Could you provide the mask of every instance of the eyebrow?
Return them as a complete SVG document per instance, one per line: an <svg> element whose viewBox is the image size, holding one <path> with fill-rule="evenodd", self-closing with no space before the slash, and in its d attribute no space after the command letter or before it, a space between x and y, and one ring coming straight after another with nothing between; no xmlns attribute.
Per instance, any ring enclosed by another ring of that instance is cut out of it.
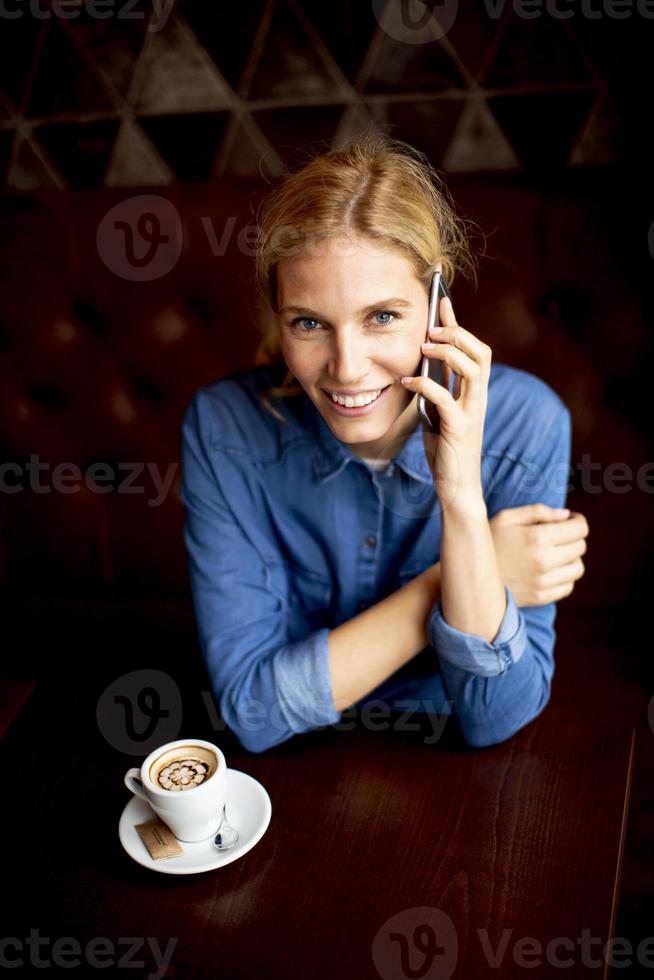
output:
<svg viewBox="0 0 654 980"><path fill-rule="evenodd" d="M384 309L389 306L395 306L405 308L412 308L410 301L397 297L382 300L371 304L357 311L356 315L362 315L373 310L377 310ZM281 308L280 313L296 313L313 316L324 319L321 315L307 307L303 307L292 305Z"/></svg>

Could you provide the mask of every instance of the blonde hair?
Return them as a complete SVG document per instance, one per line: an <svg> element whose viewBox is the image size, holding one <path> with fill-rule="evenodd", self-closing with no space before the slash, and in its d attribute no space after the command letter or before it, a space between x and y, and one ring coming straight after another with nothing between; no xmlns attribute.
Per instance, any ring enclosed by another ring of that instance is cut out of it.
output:
<svg viewBox="0 0 654 980"><path fill-rule="evenodd" d="M445 282L450 286L457 271L476 282L475 259L469 245L467 227L471 222L456 215L448 190L427 156L409 144L376 131L368 131L338 148L316 156L297 171L289 174L259 205L257 216L258 235L255 272L257 290L263 301L264 312L263 335L255 353L255 365L283 363L276 314L278 310L278 264L281 258L300 254L305 247L342 233L364 236L401 249L412 263L417 277L424 282L427 292L436 263L441 262ZM263 406L285 422L269 401L269 396L286 397L302 393L302 388L288 369L280 387L269 388L262 398ZM284 242L284 235L292 237L293 245Z"/></svg>

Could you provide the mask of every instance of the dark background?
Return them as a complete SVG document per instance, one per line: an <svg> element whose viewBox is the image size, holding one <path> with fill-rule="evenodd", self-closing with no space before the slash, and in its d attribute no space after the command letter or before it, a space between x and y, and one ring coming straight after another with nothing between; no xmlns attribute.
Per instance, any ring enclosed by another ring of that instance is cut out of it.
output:
<svg viewBox="0 0 654 980"><path fill-rule="evenodd" d="M633 6L616 15L610 4L558 5L573 16L561 19L545 8L534 18L507 2L495 18L483 2L438 5L448 29L432 40L401 15L401 4L279 1L232 4L177 0L163 24L146 4L116 4L113 15L100 20L83 7L70 19L52 12L48 0L33 10L17 1L0 23L0 464L13 463L0 494L0 568L5 677L96 688L145 663L177 674L182 653L186 677L205 684L188 589L179 488L179 425L194 390L221 375L250 366L266 313L254 294L252 254L238 243L238 233L256 222L256 205L287 170L372 125L427 152L445 178L461 214L476 222L483 235L471 242L480 255L478 289L458 278L452 287L459 321L492 345L494 359L536 373L557 391L573 413L573 471L569 505L587 516L590 526L585 576L559 608L557 655L580 681L575 694L558 689L576 711L618 713L640 727L643 760L651 750L647 708L653 678L649 620L653 548L652 489L636 485L636 474L652 457L652 264L654 260L651 137L654 23ZM180 221L180 254L170 270L154 278L128 278L112 264L116 246L99 230L108 211L121 204L135 217L146 194L168 202ZM645 777L636 785L620 934L644 937L648 888L640 855L654 835L654 802ZM55 465L107 463L116 475L111 492L99 493L85 482L72 493L37 490L17 474L34 457L49 468L40 479L47 489ZM137 471L130 492L119 488L129 465L148 463L175 476L162 501L147 471ZM231 231L223 254L213 254L207 229ZM611 487L610 465L624 464L615 485Z"/></svg>
<svg viewBox="0 0 654 980"><path fill-rule="evenodd" d="M97 649L114 648L126 625L170 640L191 631L179 494L179 426L184 408L197 386L250 365L266 314L254 294L252 249L239 242L239 233L256 227L256 206L285 171L367 127L375 126L426 151L443 174L461 214L474 222L472 245L479 257L479 288L460 278L454 283L458 319L493 346L494 359L535 372L559 392L574 416L571 507L586 514L591 524L586 575L561 609L620 608L618 634L636 639L647 626L645 585L652 552L651 491L637 488L637 470L650 459L651 280L650 105L653 23L634 8L615 18L612 6L558 7L567 20L543 9L464 3L439 5L443 27L435 40L420 27L419 7L380 4L250 2L236 6L179 0L159 17L149 5L117 2L110 17L98 19L89 7L29 6L16 2L0 33L0 173L4 186L0 246L0 460L15 463L0 495L0 576L9 599L4 624L22 637L65 631L67 648L84 650L95 627ZM179 223L180 254L165 274L127 278L110 257L125 244L101 231L109 210L122 203L136 220L144 193L170 203ZM23 468L32 458L49 466L40 480L51 487L56 463L109 464L115 492L100 494L84 478L73 493L36 491ZM146 467L124 487L129 463L175 473L171 489L160 499ZM31 674L50 667L51 659L35 641L20 668ZM627 466L612 485L610 464ZM226 232L223 251L211 247Z"/></svg>

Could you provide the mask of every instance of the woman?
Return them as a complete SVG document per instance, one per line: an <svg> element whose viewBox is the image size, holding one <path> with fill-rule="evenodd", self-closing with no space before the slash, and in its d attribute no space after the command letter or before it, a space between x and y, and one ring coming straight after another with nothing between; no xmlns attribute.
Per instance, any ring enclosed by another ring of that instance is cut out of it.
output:
<svg viewBox="0 0 654 980"><path fill-rule="evenodd" d="M555 601L569 594L582 574L588 529L584 516L563 514L572 435L569 411L548 385L529 373L492 362L490 347L458 322L449 302L440 300L441 332L424 345L432 271L441 269L449 285L458 269L468 275L475 270L464 229L427 158L405 143L374 134L317 157L282 182L262 205L256 274L273 314L253 368L203 386L188 405L182 428L182 493L192 595L202 652L223 717L247 749L258 753L299 733L339 721L343 710L381 701L391 709L454 716L468 744L479 747L505 740L535 717L548 701L553 668ZM419 392L437 407L441 422L438 438L423 430L416 406ZM444 363L444 385L419 377L422 354Z"/></svg>

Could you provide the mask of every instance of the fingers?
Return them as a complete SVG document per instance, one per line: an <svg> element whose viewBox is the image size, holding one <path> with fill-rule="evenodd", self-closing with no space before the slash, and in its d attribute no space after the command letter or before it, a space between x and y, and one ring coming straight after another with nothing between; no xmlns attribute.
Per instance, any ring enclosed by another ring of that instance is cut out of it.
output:
<svg viewBox="0 0 654 980"><path fill-rule="evenodd" d="M525 511L525 523L532 521L536 522L547 522L568 520L570 516L570 510L566 508L556 508L540 502L531 505L527 505L520 510Z"/></svg>
<svg viewBox="0 0 654 980"><path fill-rule="evenodd" d="M569 596L575 588L575 582L565 582L564 584L548 589L543 590L539 594L537 605L546 605L553 602L557 602Z"/></svg>
<svg viewBox="0 0 654 980"><path fill-rule="evenodd" d="M475 361L465 352L455 347L450 343L433 344L426 342L421 345L423 352L428 358L442 360L458 374L469 381L478 379L482 376L483 366Z"/></svg>
<svg viewBox="0 0 654 980"><path fill-rule="evenodd" d="M442 329L436 332L430 332L430 341L449 343L466 354L475 362L483 366L487 360L490 364L491 354L491 348L473 334L457 323L451 303L447 298L443 297L440 304L441 315L440 322Z"/></svg>
<svg viewBox="0 0 654 980"><path fill-rule="evenodd" d="M558 565L565 565L572 562L587 552L587 543L585 538L580 538L571 543L562 544L557 546L553 549L553 556Z"/></svg>
<svg viewBox="0 0 654 980"><path fill-rule="evenodd" d="M586 518L581 514L574 514L574 512L568 520L549 525L551 529L551 539L554 544L561 545L576 541L581 538L586 538L589 534L589 527Z"/></svg>
<svg viewBox="0 0 654 980"><path fill-rule="evenodd" d="M456 327L457 323L452 304L448 297L442 296L439 302L439 314L438 323L440 327Z"/></svg>
<svg viewBox="0 0 654 980"><path fill-rule="evenodd" d="M420 393L427 399L436 405L441 413L448 412L454 401L450 392L441 385L429 377L419 375L417 376L404 376L400 378L402 384L411 391Z"/></svg>
<svg viewBox="0 0 654 980"><path fill-rule="evenodd" d="M543 587L548 588L553 588L578 581L585 573L585 566L582 560L580 558L552 570L543 577Z"/></svg>
<svg viewBox="0 0 654 980"><path fill-rule="evenodd" d="M443 374L442 372L443 386L449 391L450 389L451 377L453 373L451 368L447 364L443 363ZM458 374L454 376L458 379Z"/></svg>
<svg viewBox="0 0 654 980"><path fill-rule="evenodd" d="M542 577L539 585L534 594L533 600L530 604L540 606L555 602L570 595L574 589L577 581L585 574L585 568L582 560L579 559L554 570Z"/></svg>
<svg viewBox="0 0 654 980"><path fill-rule="evenodd" d="M522 525L529 525L567 520L570 514L569 510L551 507L542 502L538 502L505 509L500 511L491 519L501 524Z"/></svg>
<svg viewBox="0 0 654 980"><path fill-rule="evenodd" d="M457 323L450 301L444 297L441 301L441 328L438 332L430 331L430 339L422 345L422 352L427 357L439 359L444 362L444 383L449 384L449 372L454 371L456 375L453 391L453 398L458 401L461 395L466 398L478 388L477 381L487 381L492 358L491 348Z"/></svg>
<svg viewBox="0 0 654 980"><path fill-rule="evenodd" d="M558 549L568 545L577 545L587 537L589 533L587 520L581 515L577 515L564 520L533 523L527 526L527 543L539 549L544 549L552 546Z"/></svg>

